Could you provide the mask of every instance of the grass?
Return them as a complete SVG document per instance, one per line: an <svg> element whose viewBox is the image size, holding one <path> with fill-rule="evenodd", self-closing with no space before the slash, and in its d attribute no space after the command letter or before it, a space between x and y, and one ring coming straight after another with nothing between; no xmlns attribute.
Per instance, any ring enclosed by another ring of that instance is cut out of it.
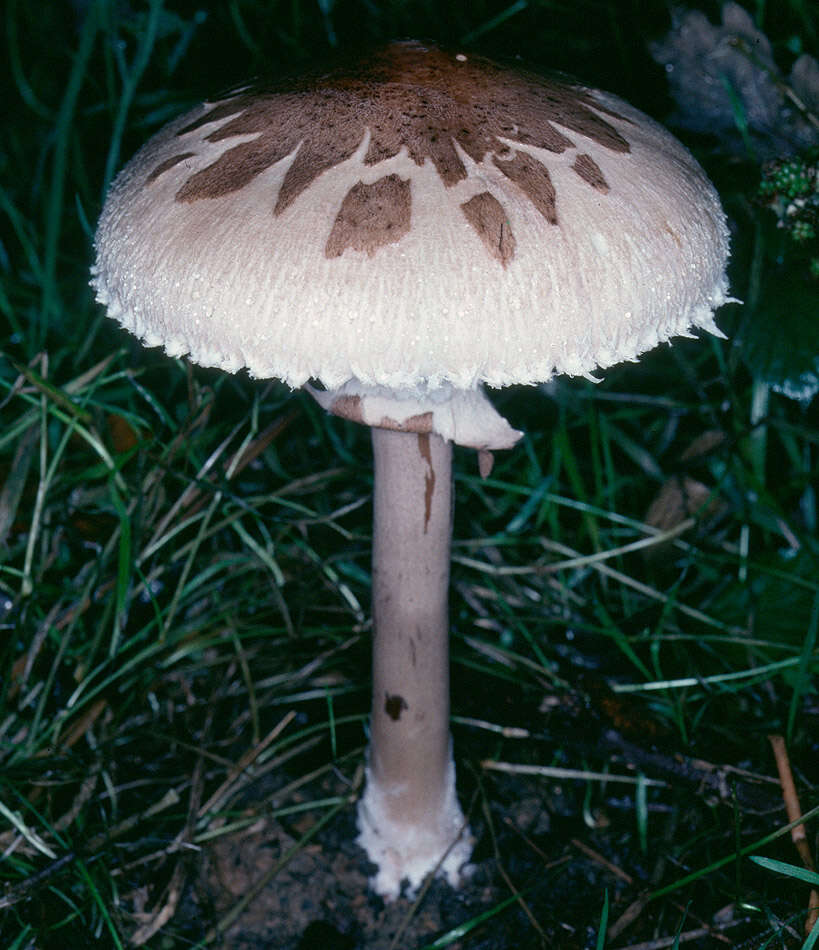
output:
<svg viewBox="0 0 819 950"><path fill-rule="evenodd" d="M325 417L310 400L277 384L205 371L141 348L103 317L87 285L94 222L111 175L156 127L203 96L255 72L296 70L337 46L414 33L574 71L661 117L670 107L644 43L668 28L664 6L596 1L515 3L226 3L206 10L155 0L144 4L7 5L0 248L0 813L0 942L9 947L197 946L226 929L230 912L216 913L198 930L184 910L202 848L260 820L286 823L298 854L351 804L360 782L368 704L371 451L366 431ZM496 404L527 436L481 480L473 453L458 450L452 595L453 723L460 780L502 872L490 899L438 933L432 946L507 946L487 927L500 920L522 945L583 946L588 925L596 945L677 945L712 946L721 930L742 946L801 946L808 889L770 870L796 863L767 735L784 734L796 774L809 842L815 843L819 563L817 528L817 406L788 399L754 371L741 344L758 324L784 319L769 293L794 255L756 196L760 162L720 157L707 141L689 140L719 186L734 227L733 292L747 304L723 310L719 323L734 341L681 341L613 371L597 386L573 379L496 395ZM754 5L784 65L794 47L815 51L817 17L807 4ZM553 819L549 834L505 828L520 799L536 798ZM554 902L563 879L573 882L570 899ZM817 282L796 283L807 307ZM607 775L634 777L635 788L609 781Z"/></svg>

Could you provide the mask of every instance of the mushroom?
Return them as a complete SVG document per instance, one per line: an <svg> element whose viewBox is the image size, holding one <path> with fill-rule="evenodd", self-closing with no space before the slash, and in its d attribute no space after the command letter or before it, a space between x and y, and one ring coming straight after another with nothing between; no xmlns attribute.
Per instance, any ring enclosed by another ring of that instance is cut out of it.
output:
<svg viewBox="0 0 819 950"><path fill-rule="evenodd" d="M521 435L493 408L481 387L541 383L561 373L587 375L698 327L719 335L712 312L727 300L728 232L717 194L692 156L659 125L620 99L565 78L518 72L479 57L404 41L334 70L269 86L251 85L199 106L158 132L123 169L109 191L97 230L93 284L100 304L144 343L203 364L306 387L329 412L371 426L375 464L373 555L373 692L366 788L358 806L359 842L378 868L372 886L389 899L435 870L456 886L466 873L473 841L456 796L449 726L448 587L452 513L451 444L476 448L485 474L494 450L510 448Z"/></svg>

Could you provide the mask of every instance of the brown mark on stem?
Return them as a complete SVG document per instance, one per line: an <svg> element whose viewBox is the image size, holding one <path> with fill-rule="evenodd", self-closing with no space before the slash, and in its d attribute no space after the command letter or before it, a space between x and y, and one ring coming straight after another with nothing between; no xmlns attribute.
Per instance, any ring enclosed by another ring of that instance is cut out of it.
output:
<svg viewBox="0 0 819 950"><path fill-rule="evenodd" d="M428 471L425 475L425 502L424 533L427 533L429 521L431 516L431 510L436 478L432 462L429 438L429 434L423 433L418 435L418 439L419 451L422 457L427 462Z"/></svg>
<svg viewBox="0 0 819 950"><path fill-rule="evenodd" d="M386 714L394 721L399 721L403 711L408 709L408 705L404 698L398 694L392 695L385 693L385 698L384 709Z"/></svg>

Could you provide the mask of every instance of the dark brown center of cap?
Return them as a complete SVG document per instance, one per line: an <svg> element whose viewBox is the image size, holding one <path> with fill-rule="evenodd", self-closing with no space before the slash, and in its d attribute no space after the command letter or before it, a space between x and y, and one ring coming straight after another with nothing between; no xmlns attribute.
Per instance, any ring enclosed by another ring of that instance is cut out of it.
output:
<svg viewBox="0 0 819 950"><path fill-rule="evenodd" d="M615 153L629 152L629 144L607 118L628 120L600 104L589 91L562 78L546 77L505 68L483 58L452 53L412 42L390 44L370 58L319 76L248 88L217 104L178 132L179 137L219 121L219 127L204 136L209 143L255 134L255 138L230 147L214 162L189 176L175 197L184 203L238 191L265 170L298 150L283 179L273 211L280 214L326 170L350 158L369 131L370 139L364 162L370 166L393 157L404 147L418 166L430 159L444 184L450 187L468 175L456 145L477 164L491 154L493 165L521 189L550 224L557 224L556 195L547 168L529 153L509 148L511 142L559 153L576 146L566 133L576 133ZM409 228L409 189L392 175L374 191L356 184L333 229L326 255L339 256L347 246L372 251L383 243L395 241ZM514 240L497 199L487 193L464 204L464 214L495 258L505 265L514 253ZM610 189L601 170L591 156L580 153L571 167L585 183L603 193ZM356 216L369 215L380 209L379 234L367 243L354 238ZM148 178L152 180L192 155L187 149L157 165ZM387 212L383 202L393 192L401 205L398 212Z"/></svg>

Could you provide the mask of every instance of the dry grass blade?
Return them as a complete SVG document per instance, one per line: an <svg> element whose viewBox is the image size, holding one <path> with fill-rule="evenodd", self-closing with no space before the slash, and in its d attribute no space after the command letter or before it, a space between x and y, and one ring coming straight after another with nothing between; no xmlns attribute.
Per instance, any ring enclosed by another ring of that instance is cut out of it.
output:
<svg viewBox="0 0 819 950"><path fill-rule="evenodd" d="M502 772L509 774L533 775L557 779L570 779L582 781L595 781L605 783L619 783L635 785L642 781L647 785L661 787L668 787L666 782L649 779L639 779L638 777L594 772L583 770L538 765L520 764L490 760L483 760L480 764L483 769Z"/></svg>
<svg viewBox="0 0 819 950"><path fill-rule="evenodd" d="M234 785L272 742L280 736L297 715L291 709L262 740L247 750L233 767L224 781L198 809L198 817L201 818L211 812L219 810L227 798L235 792Z"/></svg>
<svg viewBox="0 0 819 950"><path fill-rule="evenodd" d="M9 470L5 477L0 495L0 549L4 546L17 514L35 452L38 433L36 427L32 426L21 435Z"/></svg>

